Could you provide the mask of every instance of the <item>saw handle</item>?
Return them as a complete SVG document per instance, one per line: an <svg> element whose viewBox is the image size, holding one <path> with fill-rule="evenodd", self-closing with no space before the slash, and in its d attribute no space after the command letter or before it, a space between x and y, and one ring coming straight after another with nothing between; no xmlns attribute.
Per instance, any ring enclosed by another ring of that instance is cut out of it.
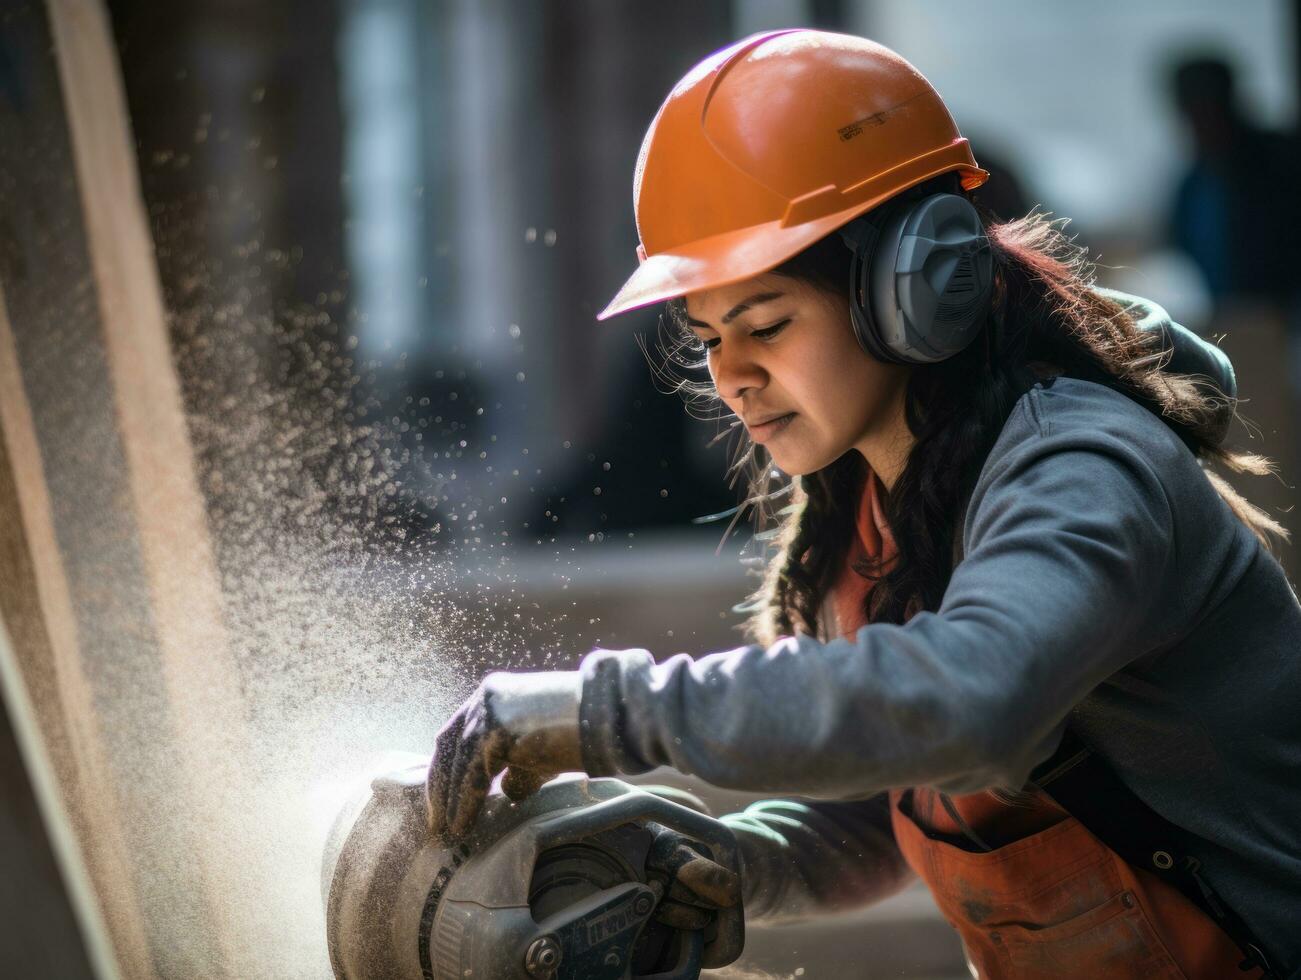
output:
<svg viewBox="0 0 1301 980"><path fill-rule="evenodd" d="M710 858L739 875L740 870L738 846L731 830L718 820L666 799L634 788L632 791L592 805L573 808L541 819L534 829L536 844L539 853L553 847L574 842L623 824L652 820L710 847ZM734 962L741 954L744 944L744 912L739 901L734 907L718 909L716 936L711 942L704 943L697 968L718 968ZM656 979L673 980L694 976L680 962L672 973L656 975ZM701 934L696 932L697 942L703 942Z"/></svg>
<svg viewBox="0 0 1301 980"><path fill-rule="evenodd" d="M636 976L631 980L697 980L703 966L702 957L704 946L703 932L699 930L682 933L682 948L677 962L670 970L651 974L643 974Z"/></svg>

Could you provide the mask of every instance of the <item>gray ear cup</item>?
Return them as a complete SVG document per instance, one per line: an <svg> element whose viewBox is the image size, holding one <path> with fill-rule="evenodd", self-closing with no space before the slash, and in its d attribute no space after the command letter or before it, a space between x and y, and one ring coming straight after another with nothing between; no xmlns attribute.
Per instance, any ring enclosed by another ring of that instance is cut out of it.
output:
<svg viewBox="0 0 1301 980"><path fill-rule="evenodd" d="M971 342L987 314L992 286L992 255L977 212L964 197L941 193L886 209L880 217L858 219L842 230L842 236L855 253L851 291L851 318L863 348L878 359L900 363L935 363L957 354Z"/></svg>
<svg viewBox="0 0 1301 980"><path fill-rule="evenodd" d="M865 301L870 294L870 271L880 233L879 224L866 217L859 217L840 230L841 237L853 254L850 272L850 316L855 335L862 349L871 356L881 361L898 363L898 359L884 346L875 323L871 304Z"/></svg>

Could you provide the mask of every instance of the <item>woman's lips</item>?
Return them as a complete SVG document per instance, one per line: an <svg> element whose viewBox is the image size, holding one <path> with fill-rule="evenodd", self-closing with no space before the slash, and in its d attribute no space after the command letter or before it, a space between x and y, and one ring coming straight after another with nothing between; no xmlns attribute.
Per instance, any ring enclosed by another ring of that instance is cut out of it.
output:
<svg viewBox="0 0 1301 980"><path fill-rule="evenodd" d="M747 425L747 431L754 442L761 444L786 428L793 419L797 413L792 412L755 426Z"/></svg>

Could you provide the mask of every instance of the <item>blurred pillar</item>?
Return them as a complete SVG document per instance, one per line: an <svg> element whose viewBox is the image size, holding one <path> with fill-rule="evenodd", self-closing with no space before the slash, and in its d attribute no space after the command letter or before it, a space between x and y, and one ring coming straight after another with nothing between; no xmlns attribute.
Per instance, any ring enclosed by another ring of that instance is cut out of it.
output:
<svg viewBox="0 0 1301 980"><path fill-rule="evenodd" d="M601 325L594 318L635 267L637 236L633 218L632 177L643 137L667 91L700 59L734 39L731 9L726 5L681 1L659 4L581 0L552 6L541 33L539 158L548 161L545 169L529 170L526 196L539 229L555 229L555 247L535 255L529 265L526 304L542 316L545 331L530 351L554 392L553 470L578 481L579 491L591 502L592 482L573 473L585 464L556 445L564 439L579 447L624 442L630 454L649 457L652 470L657 456L681 457L689 423L680 407L656 392L647 367L631 336L635 332L654 334L660 310L653 307ZM653 472L641 481L647 494L657 494L658 478ZM664 412L643 411L658 399ZM599 530L599 520L576 531Z"/></svg>
<svg viewBox="0 0 1301 980"><path fill-rule="evenodd" d="M558 247L544 270L546 286L535 295L551 320L554 340L548 345L549 374L559 381L560 411L565 437L586 442L598 431L611 384L627 383L618 364L627 362L629 325L652 326L658 310L634 314L609 324L596 324L595 316L635 267L636 234L632 209L632 177L642 138L666 93L701 58L732 40L731 10L722 5L677 2L662 4L583 0L554 5L544 24L542 79L547 169L531 176L528 198L537 210L539 226L556 229Z"/></svg>
<svg viewBox="0 0 1301 980"><path fill-rule="evenodd" d="M335 0L181 0L161 4L148 0L106 0L112 14L137 152L137 161L187 413L211 426L231 424L230 395L276 392L284 411L317 412L316 397L323 386L347 391L352 361L332 358L346 308L348 283L342 245L343 211L340 183L340 123ZM244 486L265 461L248 441L199 437L204 486ZM239 503L214 493L207 502L217 527L229 527ZM218 540L217 560L225 577L241 575L240 556L229 556ZM301 463L315 480L329 461L323 457ZM301 376L315 372L313 384L303 385Z"/></svg>
<svg viewBox="0 0 1301 980"><path fill-rule="evenodd" d="M298 303L334 310L341 304L343 203L340 187L341 129L336 48L338 17L335 0L185 0L161 5L150 0L107 0L118 44L151 226L157 241L161 279L169 307L185 309L195 302L226 303L241 289L248 290L249 315ZM280 251L293 256L287 268L267 256Z"/></svg>
<svg viewBox="0 0 1301 980"><path fill-rule="evenodd" d="M523 491L530 484L549 483L573 458L563 445L587 446L609 425L608 397L629 384L628 367L640 358L629 336L629 322L654 325L653 313L602 326L593 318L635 264L630 182L642 135L669 87L699 58L731 39L729 6L676 0L665 4L602 0L523 5L505 0L451 0L417 7L421 79L416 108L423 117L424 178L415 201L425 220L424 319L414 339L413 362L423 361L424 380L437 404L456 374L480 387L438 410L444 421L468 422L474 431L459 434L488 455L443 492L471 495L476 478L487 486L495 477L474 474L487 466L506 477L488 498L510 497L504 509L526 518L536 500ZM401 9L407 0L348 0L347 10ZM460 419L468 402L484 413Z"/></svg>
<svg viewBox="0 0 1301 980"><path fill-rule="evenodd" d="M347 212L346 245L351 272L352 300L359 312L356 328L361 356L395 358L402 353L419 353L426 340L419 335L426 323L421 300L427 280L422 282L424 263L423 249L422 100L420 62L423 44L418 0L348 0L343 4L338 43L344 126L343 148L344 196Z"/></svg>

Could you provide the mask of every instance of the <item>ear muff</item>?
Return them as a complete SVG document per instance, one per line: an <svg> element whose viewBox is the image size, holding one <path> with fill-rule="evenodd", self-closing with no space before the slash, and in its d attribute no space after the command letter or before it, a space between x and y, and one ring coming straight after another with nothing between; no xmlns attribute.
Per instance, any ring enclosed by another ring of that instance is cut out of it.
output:
<svg viewBox="0 0 1301 980"><path fill-rule="evenodd" d="M974 338L987 315L992 287L992 254L979 217L971 203L959 195L940 193L887 206L869 216L859 217L841 229L842 238L855 254L851 264L850 303L851 321L860 344L868 354L886 362L919 364L939 362L961 352Z"/></svg>

